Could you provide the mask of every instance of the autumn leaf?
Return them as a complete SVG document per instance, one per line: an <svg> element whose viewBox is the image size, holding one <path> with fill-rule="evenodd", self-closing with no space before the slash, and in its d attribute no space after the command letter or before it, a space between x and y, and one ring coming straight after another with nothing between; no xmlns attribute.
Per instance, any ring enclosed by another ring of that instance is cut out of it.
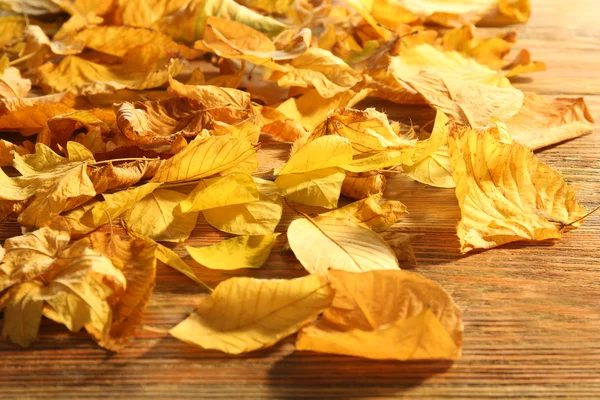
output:
<svg viewBox="0 0 600 400"><path fill-rule="evenodd" d="M180 204L183 212L198 211L246 203L259 200L259 193L255 183L251 176L243 173L238 173L220 177L201 180L198 184Z"/></svg>
<svg viewBox="0 0 600 400"><path fill-rule="evenodd" d="M189 212L185 213L181 210L180 203L185 199L186 195L172 190L162 189L156 189L146 196L123 214L123 219L128 229L140 235L159 241L181 242L189 237L196 224L198 212Z"/></svg>
<svg viewBox="0 0 600 400"><path fill-rule="evenodd" d="M574 199L576 193L562 178L559 173L538 160L529 149L515 142L507 143L498 142L491 133L463 130L450 134L449 144L454 180L456 184L456 195L458 199L462 217L457 229L463 253L480 248L487 249L520 240L543 240L560 238L562 230L576 227L580 222L570 224L585 215L584 207Z"/></svg>
<svg viewBox="0 0 600 400"><path fill-rule="evenodd" d="M273 182L255 177L253 179L259 194L259 199L255 201L244 203L203 210L203 214L206 221L215 228L224 232L239 235L265 235L272 234L279 223L282 216L283 208L279 188Z"/></svg>
<svg viewBox="0 0 600 400"><path fill-rule="evenodd" d="M196 247L186 246L186 249L195 261L206 267L211 269L228 270L232 270L244 268L260 268L266 261L270 254L272 248L279 233L257 236L240 236L225 240L210 246L200 247Z"/></svg>
<svg viewBox="0 0 600 400"><path fill-rule="evenodd" d="M202 299L198 309L185 320L171 329L169 333L177 339L208 349L215 349L231 354L239 354L271 346L280 340L296 332L304 325L316 318L331 302L333 294L326 279L317 275L313 275L300 278L285 280L264 280L249 278L233 278L220 283L210 295Z"/></svg>
<svg viewBox="0 0 600 400"><path fill-rule="evenodd" d="M100 109L93 109L84 111L76 111L64 114L60 114L47 119L41 131L37 137L37 143L42 143L56 150L59 146L66 146L67 141L71 139L74 132L84 127L88 132L97 129L101 134L110 132L110 126L115 121L112 112L108 113Z"/></svg>
<svg viewBox="0 0 600 400"><path fill-rule="evenodd" d="M297 338L296 349L357 356L375 359L392 359L403 360L426 359L454 359L460 356L462 344L462 313L446 292L437 284L415 273L400 271L372 271L361 273L354 273L343 271L331 271L330 279L335 295L331 307L325 311L321 319L302 329Z"/></svg>
<svg viewBox="0 0 600 400"><path fill-rule="evenodd" d="M207 137L200 136L193 140L179 153L162 163L152 180L156 182L173 182L202 179L219 173L223 174L236 172L245 173L251 173L258 167L258 161L256 154L256 148L246 141L227 135Z"/></svg>
<svg viewBox="0 0 600 400"><path fill-rule="evenodd" d="M367 227L376 232L381 232L388 229L399 220L400 216L406 212L406 206L399 201L389 200L379 204L382 195L379 193L349 204L332 211L320 214L321 217L327 217L339 219L344 219Z"/></svg>
<svg viewBox="0 0 600 400"><path fill-rule="evenodd" d="M22 78L20 71L17 68L4 65L0 67L0 98L15 97L26 97L31 87L31 80ZM8 59L3 56L3 60L7 63ZM0 60L0 66L2 63Z"/></svg>
<svg viewBox="0 0 600 400"><path fill-rule="evenodd" d="M34 147L33 143L28 141L22 145L18 145L8 141L4 140L0 140L0 167L5 166L12 166L14 157L12 152L22 155L31 153Z"/></svg>
<svg viewBox="0 0 600 400"><path fill-rule="evenodd" d="M40 295L41 283L34 280L34 282L25 282L8 290L0 299L0 310L4 310L4 316L2 334L2 338L9 338L12 342L24 347L28 347L34 342L37 337L42 315L43 301Z"/></svg>
<svg viewBox="0 0 600 400"><path fill-rule="evenodd" d="M294 220L289 226L287 234L289 244L295 255L307 271L314 274L327 275L329 269L338 269L355 272L384 269L388 270L399 269L397 260L392 250L380 236L368 228L354 223L346 219L339 219L323 216L313 218L302 218Z"/></svg>
<svg viewBox="0 0 600 400"><path fill-rule="evenodd" d="M422 234L417 234L398 232L383 232L381 235L394 251L399 262L401 263L406 262L413 265L417 265L417 261L412 244L417 241L422 239L424 235Z"/></svg>
<svg viewBox="0 0 600 400"><path fill-rule="evenodd" d="M347 172L341 190L341 194L352 199L363 199L369 197L369 196L383 193L386 187L386 179L383 173L373 171L372 172L354 173Z"/></svg>

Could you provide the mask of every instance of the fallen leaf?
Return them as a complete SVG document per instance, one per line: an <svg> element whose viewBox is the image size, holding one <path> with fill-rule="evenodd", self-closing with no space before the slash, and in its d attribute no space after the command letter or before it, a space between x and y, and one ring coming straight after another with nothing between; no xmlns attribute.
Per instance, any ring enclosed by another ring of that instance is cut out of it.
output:
<svg viewBox="0 0 600 400"><path fill-rule="evenodd" d="M417 265L417 262L412 245L412 243L423 238L424 234L416 234L397 232L383 232L382 236L394 251L399 262L406 262L413 265Z"/></svg>
<svg viewBox="0 0 600 400"><path fill-rule="evenodd" d="M180 205L183 212L197 211L228 206L230 205L241 204L259 200L259 194L254 181L250 175L238 173L221 177L201 180L198 184L181 203Z"/></svg>
<svg viewBox="0 0 600 400"><path fill-rule="evenodd" d="M69 113L57 115L47 119L41 131L37 137L37 143L45 144L55 150L60 146L66 146L67 141L71 139L75 131L84 128L89 132L96 129L101 133L106 133L110 131L110 125L115 121L112 112L107 113L100 109L94 109L83 111L74 111Z"/></svg>
<svg viewBox="0 0 600 400"><path fill-rule="evenodd" d="M340 219L320 216L315 218L303 218L294 220L289 226L287 234L289 244L295 255L307 271L313 274L327 275L329 269L339 269L353 272L387 269L399 269L397 260L392 250L381 237L370 229L354 223L346 219Z"/></svg>
<svg viewBox="0 0 600 400"><path fill-rule="evenodd" d="M326 279L317 275L287 280L264 280L249 278L233 278L220 283L209 297L204 297L196 311L168 332L180 340L208 349L215 349L231 354L239 354L271 346L280 340L296 332L304 325L316 318L331 302L333 294Z"/></svg>
<svg viewBox="0 0 600 400"><path fill-rule="evenodd" d="M462 344L462 313L446 292L437 284L417 274L403 271L372 271L361 273L354 273L343 271L331 271L330 278L332 287L335 291L335 296L331 307L325 311L321 319L302 329L297 337L296 349L357 356L375 359L413 360L418 359L454 359L460 356Z"/></svg>
<svg viewBox="0 0 600 400"><path fill-rule="evenodd" d="M574 199L576 193L562 178L559 173L538 160L529 149L517 143L500 143L488 132L477 132L468 129L452 133L449 138L449 145L456 191L462 217L457 229L463 253L479 248L487 249L520 240L542 240L560 238L562 230L577 227L580 222L568 225L586 215L583 206Z"/></svg>
<svg viewBox="0 0 600 400"><path fill-rule="evenodd" d="M266 261L270 254L272 248L279 233L257 236L240 236L222 241L213 245L202 247L196 247L186 246L186 249L194 260L205 267L212 269L225 270L232 270L244 268L260 268Z"/></svg>
<svg viewBox="0 0 600 400"><path fill-rule="evenodd" d="M301 173L340 166L349 163L352 159L352 148L350 143L347 139L337 136L323 136L307 143L294 153L282 169L276 170L276 174L281 175L296 173Z"/></svg>
<svg viewBox="0 0 600 400"><path fill-rule="evenodd" d="M31 80L22 78L20 71L17 68L9 66L0 70L0 98L21 97L26 97L31 88Z"/></svg>
<svg viewBox="0 0 600 400"><path fill-rule="evenodd" d="M282 196L296 203L322 207L330 209L337 207L338 201L346 174L343 169L334 167L305 172L280 175L275 181L276 185L280 188Z"/></svg>
<svg viewBox="0 0 600 400"><path fill-rule="evenodd" d="M363 199L373 195L383 193L386 187L386 177L381 173L375 172L353 173L347 172L341 190L341 194L352 199Z"/></svg>

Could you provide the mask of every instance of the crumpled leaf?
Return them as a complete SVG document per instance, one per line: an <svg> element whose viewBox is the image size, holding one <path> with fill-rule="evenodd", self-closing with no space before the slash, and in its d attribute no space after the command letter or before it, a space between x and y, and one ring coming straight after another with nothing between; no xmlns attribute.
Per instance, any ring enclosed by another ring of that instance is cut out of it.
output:
<svg viewBox="0 0 600 400"><path fill-rule="evenodd" d="M453 188L455 185L452 175L448 145L448 128L449 118L443 113L438 111L432 132L429 138L425 140L417 142L415 150L410 159L403 164L403 170L408 176L417 181L432 186L446 188Z"/></svg>
<svg viewBox="0 0 600 400"><path fill-rule="evenodd" d="M241 204L259 200L259 193L255 183L251 176L243 173L238 173L220 177L201 180L198 184L181 203L180 205L183 212L197 211L228 206L237 204Z"/></svg>
<svg viewBox="0 0 600 400"><path fill-rule="evenodd" d="M147 47L140 47L130 50L124 58L124 62L117 64L103 64L81 57L73 55L66 56L57 63L48 62L37 69L38 85L46 92L72 91L78 94L89 94L114 91L122 89L134 89L138 90L152 88L160 86L167 82L169 75L175 75L182 70L183 65L178 59L155 58L156 50L149 51Z"/></svg>
<svg viewBox="0 0 600 400"><path fill-rule="evenodd" d="M35 231L27 233L23 235L6 239L4 245L4 257L0 259L0 292L15 284L30 280L42 274L46 273L58 256L61 251L66 248L70 240L70 236L68 231L56 230L48 227L44 227Z"/></svg>
<svg viewBox="0 0 600 400"><path fill-rule="evenodd" d="M59 145L64 147L75 131L84 128L88 131L97 130L101 133L106 133L110 131L110 125L115 121L112 112L108 113L100 109L91 109L93 110L75 111L64 114L60 114L47 119L41 131L37 137L37 143L42 143L56 150Z"/></svg>
<svg viewBox="0 0 600 400"><path fill-rule="evenodd" d="M380 236L368 228L354 223L349 220L321 216L314 218L308 217L294 220L289 226L287 234L289 244L295 255L307 271L313 274L327 275L329 269L338 269L356 272L384 269L388 270L399 269L397 260L392 250Z"/></svg>
<svg viewBox="0 0 600 400"><path fill-rule="evenodd" d="M222 136L198 137L192 141L181 151L161 164L151 181L158 182L173 182L199 179L211 176L219 173L223 174L236 172L245 173L251 173L258 167L258 160L256 156L256 148L245 140L227 135Z"/></svg>
<svg viewBox="0 0 600 400"><path fill-rule="evenodd" d="M335 210L320 214L321 217L326 217L338 219L344 219L360 225L366 226L376 232L381 232L386 230L398 221L401 215L406 212L406 206L400 202L395 200L388 200L380 204L379 202L383 194L379 193L349 204Z"/></svg>
<svg viewBox="0 0 600 400"><path fill-rule="evenodd" d="M232 270L244 268L260 268L266 261L270 254L272 248L279 233L269 234L271 235L249 236L240 236L225 240L210 246L200 247L196 247L186 246L186 249L193 259L205 267L212 269L225 270Z"/></svg>
<svg viewBox="0 0 600 400"><path fill-rule="evenodd" d="M27 141L22 144L24 145L17 145L11 142L4 140L0 140L0 167L7 166L12 166L14 157L12 151L20 155L28 154L34 151L34 146L32 142Z"/></svg>
<svg viewBox="0 0 600 400"><path fill-rule="evenodd" d="M53 14L58 14L64 12L55 1L49 0L5 0L0 7L11 11L18 14L38 15Z"/></svg>
<svg viewBox="0 0 600 400"><path fill-rule="evenodd" d="M301 330L296 341L296 349L357 356L375 359L413 360L420 359L455 359L460 356L462 345L462 313L446 292L437 284L417 274L403 271L371 271L358 274L344 271L331 271L330 278L332 287L335 291L335 296L331 307L324 312L322 318Z"/></svg>
<svg viewBox="0 0 600 400"><path fill-rule="evenodd" d="M462 217L457 229L463 253L479 248L487 249L520 240L543 240L561 237L561 232L578 226L585 213L584 207L574 199L576 193L562 178L559 173L538 160L529 149L515 142L505 143L497 141L492 133L463 130L450 134L449 145L456 191Z"/></svg>
<svg viewBox="0 0 600 400"><path fill-rule="evenodd" d="M592 131L594 127L594 120L585 103L584 98L548 98L529 92L525 92L523 106L518 113L505 122L512 137L518 142L534 150L575 138Z"/></svg>
<svg viewBox="0 0 600 400"><path fill-rule="evenodd" d="M406 262L413 265L417 264L416 258L412 244L413 243L423 238L424 234L417 234L398 232L382 232L382 236L394 251L399 262Z"/></svg>
<svg viewBox="0 0 600 400"><path fill-rule="evenodd" d="M272 69L283 68L274 61L290 60L297 57L309 48L311 37L311 31L305 28L293 36L283 49L278 49L275 42L267 36L247 25L233 21L209 16L202 41L196 41L194 48L214 53L225 58L245 60L257 65L264 65Z"/></svg>
<svg viewBox="0 0 600 400"><path fill-rule="evenodd" d="M285 280L264 280L249 278L233 278L220 283L211 295L203 298L197 310L186 319L170 330L170 334L180 340L209 349L215 349L231 354L239 354L271 346L280 340L299 330L302 326L316 318L331 302L333 294L326 279L317 275Z"/></svg>
<svg viewBox="0 0 600 400"><path fill-rule="evenodd" d="M0 68L0 98L21 97L26 97L31 88L31 81L22 77L20 72L17 68L8 66L10 67Z"/></svg>
<svg viewBox="0 0 600 400"><path fill-rule="evenodd" d="M188 43L194 42L195 40L202 39L208 17L213 16L234 21L249 26L270 36L274 36L286 29L285 25L272 18L261 15L237 3L233 0L191 0L186 5L179 9L160 19L154 24L157 29L171 36L176 40Z"/></svg>
<svg viewBox="0 0 600 400"><path fill-rule="evenodd" d="M121 351L126 344L132 340L138 327L141 323L144 311L149 300L155 285L156 270L155 243L151 241L137 238L126 242L118 236L101 233L93 233L90 238L93 248L110 259L114 266L122 271L127 283L126 289L119 298L119 302L113 309L113 319L110 325L110 329L103 332L89 330L100 346L112 351Z"/></svg>
<svg viewBox="0 0 600 400"><path fill-rule="evenodd" d="M273 182L259 178L253 177L255 183L259 193L259 200L241 204L237 204L216 208L203 210L203 214L206 221L215 228L224 232L239 235L267 235L273 233L281 218L283 209L279 188Z"/></svg>
<svg viewBox="0 0 600 400"><path fill-rule="evenodd" d="M352 199L363 199L373 195L383 193L386 187L386 177L381 173L376 172L371 172L355 173L347 172L341 190L341 194Z"/></svg>
<svg viewBox="0 0 600 400"><path fill-rule="evenodd" d="M162 189L156 189L141 200L123 214L123 220L129 230L157 241L182 242L189 237L196 224L198 212L192 212L184 213L179 205L186 197L186 195L172 190Z"/></svg>

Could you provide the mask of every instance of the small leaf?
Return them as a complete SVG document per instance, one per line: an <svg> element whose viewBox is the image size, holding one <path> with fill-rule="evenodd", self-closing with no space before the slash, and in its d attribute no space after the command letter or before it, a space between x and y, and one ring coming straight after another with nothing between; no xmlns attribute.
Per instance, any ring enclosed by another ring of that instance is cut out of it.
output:
<svg viewBox="0 0 600 400"><path fill-rule="evenodd" d="M228 175L223 177L207 179L200 181L196 187L180 204L183 212L198 211L238 204L246 203L259 200L259 193L251 176L246 174L239 173Z"/></svg>
<svg viewBox="0 0 600 400"><path fill-rule="evenodd" d="M398 201L391 200L378 204L381 198L381 194L375 194L364 199L357 201L335 210L320 214L320 216L348 220L352 222L366 226L376 232L381 232L386 230L396 223L402 214L406 213L406 206Z"/></svg>
<svg viewBox="0 0 600 400"><path fill-rule="evenodd" d="M327 168L301 173L297 173L281 175L274 181L281 190L283 196L292 201L297 203L328 208L336 208L338 203L343 182L346 175L344 171L340 168Z"/></svg>

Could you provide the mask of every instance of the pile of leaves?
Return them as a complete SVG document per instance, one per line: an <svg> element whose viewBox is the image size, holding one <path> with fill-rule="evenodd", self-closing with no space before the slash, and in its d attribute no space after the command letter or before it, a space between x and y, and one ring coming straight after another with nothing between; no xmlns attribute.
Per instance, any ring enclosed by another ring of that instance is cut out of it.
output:
<svg viewBox="0 0 600 400"><path fill-rule="evenodd" d="M546 69L542 62L533 61L528 51L511 52L517 36L513 30L482 38L473 25L500 26L525 22L530 14L529 0L350 0L346 2L323 0L4 0L0 12L0 130L10 132L0 146L0 219L18 221L25 234L7 239L0 251L0 308L4 313L2 335L25 348L36 339L42 315L75 331L84 329L104 348L118 352L134 337L154 288L157 263L168 264L202 286L191 265L226 270L263 267L276 240L286 244L309 274L295 279L230 278L209 290L189 317L168 331L175 338L209 349L237 354L267 347L298 331L296 349L384 359L457 358L461 353L463 313L439 285L418 274L399 269L415 261L411 243L419 237L392 229L407 208L397 199L382 200L388 175L400 173L426 185L455 189L462 215L457 231L462 252L491 248L514 241L555 239L579 225L587 214L559 173L537 159L531 151L588 133L594 125L583 99L549 98L515 89L512 77ZM380 110L351 108L367 97L382 98L400 107L420 105L434 109L436 119L422 126L391 121ZM184 247L193 260L184 261L164 242L185 243L202 213L201 222L233 236L208 247ZM256 152L290 142L288 160L272 170ZM285 205L297 212L285 238L276 232ZM111 233L120 223L130 237Z"/></svg>

